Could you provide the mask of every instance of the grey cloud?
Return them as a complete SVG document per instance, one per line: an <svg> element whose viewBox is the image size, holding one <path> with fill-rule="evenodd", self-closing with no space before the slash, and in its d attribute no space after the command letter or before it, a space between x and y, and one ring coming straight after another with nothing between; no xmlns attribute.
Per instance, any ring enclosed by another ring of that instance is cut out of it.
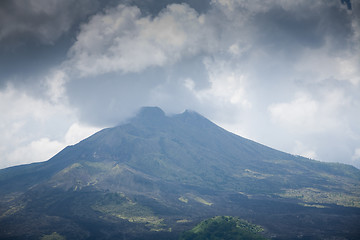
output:
<svg viewBox="0 0 360 240"><path fill-rule="evenodd" d="M115 125L133 115L138 108L149 105L161 106L164 110L177 113L188 108L196 109L199 106L196 99L185 87L184 82L188 79L194 80L195 84L194 88L198 90L205 89L209 87L208 75L201 57L198 58L188 59L166 67L152 67L140 72L128 73L124 74L120 73L108 73L90 77L82 78L67 83L67 95L72 105L79 109L79 116L81 120L90 124L102 126L110 126Z"/></svg>
<svg viewBox="0 0 360 240"><path fill-rule="evenodd" d="M348 10L352 10L352 5L350 0L341 0L341 2L344 6L346 3L346 5L348 9Z"/></svg>
<svg viewBox="0 0 360 240"><path fill-rule="evenodd" d="M80 1L68 0L64 1L54 0L5 0L1 1L0 10L0 40L3 45L18 45L23 44L23 37L26 36L33 38L44 44L53 44L58 38L72 27L74 23L85 17L97 8L97 1Z"/></svg>
<svg viewBox="0 0 360 240"><path fill-rule="evenodd" d="M298 56L304 48L317 49L327 44L331 44L332 50L337 51L347 48L351 43L349 41L354 33L352 23L354 18L346 12L342 10L337 3L328 1L321 4L307 5L309 4L299 4L290 8L285 9L280 5L274 6L266 12L257 12L252 18L255 22L257 29L256 45L269 50L280 51L290 56Z"/></svg>
<svg viewBox="0 0 360 240"><path fill-rule="evenodd" d="M47 45L40 45L30 41L25 43L20 47L15 50L17 51L0 50L0 89L6 86L9 81L14 85L19 85L19 84L35 86L44 75L46 75L50 68L58 67L62 62L66 60L66 53L71 44L70 39L63 38L57 41L56 47Z"/></svg>
<svg viewBox="0 0 360 240"><path fill-rule="evenodd" d="M4 88L9 81L13 84L27 85L33 88L39 84L39 80L46 74L49 69L56 67L62 63L67 57L66 53L73 43L73 35L76 31L78 25L81 21L85 20L87 16L95 11L99 5L96 0L75 1L71 0L4 0L0 2L0 88Z"/></svg>
<svg viewBox="0 0 360 240"><path fill-rule="evenodd" d="M276 48L277 50L285 48L285 51L291 49L297 49L300 47L305 47L316 48L324 44L324 38L325 36L318 31L320 22L319 16L314 15L299 13L295 11L287 11L279 7L263 13L259 13L254 16L257 26L259 27L258 31L259 37L258 36L259 44Z"/></svg>
<svg viewBox="0 0 360 240"><path fill-rule="evenodd" d="M131 116L140 107L147 104L149 96L149 91L160 82L161 73L154 69L145 71L143 76L136 73L124 75L113 73L106 74L94 77L89 77L70 82L67 85L67 91L71 104L80 110L80 119L85 122L100 126L108 126L115 125L119 122Z"/></svg>

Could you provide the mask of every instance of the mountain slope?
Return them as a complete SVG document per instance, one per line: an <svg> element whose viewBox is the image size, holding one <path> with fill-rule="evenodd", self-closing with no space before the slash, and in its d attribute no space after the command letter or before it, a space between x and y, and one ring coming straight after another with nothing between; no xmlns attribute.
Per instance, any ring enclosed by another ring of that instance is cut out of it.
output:
<svg viewBox="0 0 360 240"><path fill-rule="evenodd" d="M142 238L171 239L178 232L188 228L198 221L210 216L235 214L266 225L270 234L286 238L291 234L310 234L322 224L340 218L338 225L332 225L340 230L331 233L336 236L342 235L344 226L349 237L357 236L358 232L349 222L359 220L360 194L359 186L360 170L347 165L323 163L278 151L228 132L214 124L199 114L189 111L173 116L166 116L160 108L149 107L141 109L137 116L125 124L112 128L105 129L73 146L68 147L46 162L4 169L0 171L0 189L1 199L0 212L0 236L15 237L11 230L22 224L28 225L28 217L36 217L40 220L34 224L44 228L30 229L16 235L20 238L26 234L37 238L43 234L62 231L67 237L76 235L78 239L112 239L124 234L130 239ZM281 225L286 225L290 218L299 226L290 226L293 233L278 229ZM321 237L328 235L327 227L323 227L314 234ZM299 215L312 216L300 223L297 219ZM54 227L53 221L59 221L61 227ZM287 220L279 219L287 215ZM69 231L65 226L72 226Z"/></svg>

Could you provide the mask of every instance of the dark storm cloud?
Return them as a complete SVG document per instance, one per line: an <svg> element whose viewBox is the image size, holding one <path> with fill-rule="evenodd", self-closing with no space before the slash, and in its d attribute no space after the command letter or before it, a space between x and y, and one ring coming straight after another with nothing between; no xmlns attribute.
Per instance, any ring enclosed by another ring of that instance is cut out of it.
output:
<svg viewBox="0 0 360 240"><path fill-rule="evenodd" d="M352 5L350 0L341 0L341 2L344 6L346 3L346 5L348 9L348 10L352 10Z"/></svg>
<svg viewBox="0 0 360 240"><path fill-rule="evenodd" d="M68 50L73 43L79 24L103 6L96 0L86 0L82 1L70 0L4 0L0 2L0 88L4 88L8 83L26 85L30 86L33 90L42 78L50 69L59 65L66 59Z"/></svg>
<svg viewBox="0 0 360 240"><path fill-rule="evenodd" d="M254 45L270 50L279 51L291 57L297 56L302 52L304 48L315 49L321 48L325 44L332 44L333 51L347 49L351 43L349 41L354 33L352 27L352 16L343 11L336 2L328 2L328 3L313 5L299 3L296 7L287 9L280 5L275 5L267 11L262 11L254 14L251 18L254 22L253 26L256 26L256 37L253 39L257 42Z"/></svg>
<svg viewBox="0 0 360 240"><path fill-rule="evenodd" d="M87 0L83 1L65 0L66 1L50 0L46 1L42 0L4 0L0 2L0 41L2 48L16 47L31 39L34 41L38 41L43 44L54 44L57 39L63 34L70 30L74 23L82 19L97 9L97 1L91 1Z"/></svg>
<svg viewBox="0 0 360 240"><path fill-rule="evenodd" d="M22 46L13 51L3 50L5 49L0 50L0 89L6 86L9 81L13 84L22 83L33 85L34 81L38 81L42 76L46 75L50 68L60 65L67 58L66 53L72 42L69 38L64 37L58 40L55 45L46 45L35 43L33 40L25 41L26 37L24 37Z"/></svg>
<svg viewBox="0 0 360 240"><path fill-rule="evenodd" d="M256 26L258 26L259 36L257 44L260 44L264 46L274 47L277 49L291 50L299 49L299 47L304 47L317 48L323 45L324 41L324 35L319 30L320 21L319 16L307 13L294 11L287 11L280 7L278 7L263 13L259 13L254 16L256 22Z"/></svg>

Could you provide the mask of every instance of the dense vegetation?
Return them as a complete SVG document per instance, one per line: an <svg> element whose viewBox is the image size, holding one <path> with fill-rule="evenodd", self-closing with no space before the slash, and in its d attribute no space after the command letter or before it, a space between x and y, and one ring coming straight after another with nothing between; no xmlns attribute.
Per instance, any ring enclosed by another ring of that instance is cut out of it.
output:
<svg viewBox="0 0 360 240"><path fill-rule="evenodd" d="M252 224L244 220L235 217L225 216L219 216L203 221L191 230L183 233L179 240L264 240L267 239L258 233L264 231L260 226Z"/></svg>

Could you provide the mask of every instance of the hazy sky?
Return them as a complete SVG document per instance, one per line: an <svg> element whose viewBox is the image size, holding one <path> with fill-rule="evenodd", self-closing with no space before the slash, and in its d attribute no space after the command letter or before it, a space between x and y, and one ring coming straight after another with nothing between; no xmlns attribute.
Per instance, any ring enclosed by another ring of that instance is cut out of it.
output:
<svg viewBox="0 0 360 240"><path fill-rule="evenodd" d="M194 110L230 131L280 150L324 161L344 162L360 167L360 1L322 0L195 0L180 1L162 0L81 0L0 0L0 168L26 163L47 160L67 145L73 144L102 128L117 125L135 114L140 106L160 106L167 114L180 113L187 109Z"/></svg>

